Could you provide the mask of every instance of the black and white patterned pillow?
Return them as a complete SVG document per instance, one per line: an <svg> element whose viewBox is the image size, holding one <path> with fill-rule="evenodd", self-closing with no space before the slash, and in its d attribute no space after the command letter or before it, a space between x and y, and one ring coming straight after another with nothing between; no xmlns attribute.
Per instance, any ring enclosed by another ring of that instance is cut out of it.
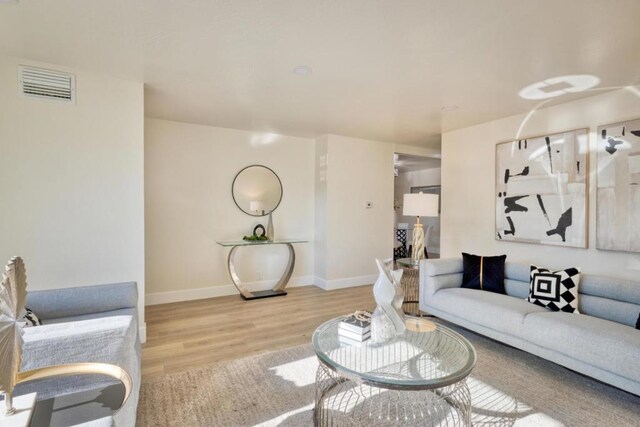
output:
<svg viewBox="0 0 640 427"><path fill-rule="evenodd" d="M558 271L552 271L532 265L531 264L530 281L530 289L527 301L554 311L561 311L571 313L579 313L578 308L578 287L580 280L580 268L570 268Z"/></svg>
<svg viewBox="0 0 640 427"><path fill-rule="evenodd" d="M31 309L27 308L25 308L26 313L23 317L22 321L26 322L25 323L24 327L38 326L42 325L41 321L39 319L36 315Z"/></svg>

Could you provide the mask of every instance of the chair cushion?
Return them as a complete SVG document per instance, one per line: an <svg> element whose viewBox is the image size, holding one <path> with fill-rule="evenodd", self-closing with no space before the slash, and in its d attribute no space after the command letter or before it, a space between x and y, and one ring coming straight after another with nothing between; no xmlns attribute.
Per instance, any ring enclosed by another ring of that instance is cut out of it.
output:
<svg viewBox="0 0 640 427"><path fill-rule="evenodd" d="M123 309L87 314L65 317L54 318L45 320L40 324L44 324L48 325L65 323L79 321L95 319L101 319L108 318L114 316L134 316L136 312L136 308L123 308Z"/></svg>
<svg viewBox="0 0 640 427"><path fill-rule="evenodd" d="M115 364L127 370L133 378L137 378L140 363L137 347L137 323L135 317L130 316L111 316L103 318L44 325L24 330L24 345L21 371L68 363L98 362ZM26 383L23 388L28 393L31 387L37 387L38 399L45 399L62 394L86 390L111 384L113 380L101 377L97 379L92 375L55 378L44 382Z"/></svg>
<svg viewBox="0 0 640 427"><path fill-rule="evenodd" d="M112 284L76 287L36 291L28 291L26 299L26 305L38 314L39 318L44 321L50 319L67 317L111 311L126 308L133 308L137 306L138 295L137 284L133 282Z"/></svg>
<svg viewBox="0 0 640 427"><path fill-rule="evenodd" d="M561 312L530 313L525 319L523 337L534 344L569 356L598 368L620 375L635 381L640 381L640 333L632 327L587 315Z"/></svg>
<svg viewBox="0 0 640 427"><path fill-rule="evenodd" d="M439 290L429 298L429 305L445 312L500 332L516 336L521 336L525 316L531 313L543 312L547 311L546 309L529 303L524 300L500 294L472 289L458 288L445 288Z"/></svg>

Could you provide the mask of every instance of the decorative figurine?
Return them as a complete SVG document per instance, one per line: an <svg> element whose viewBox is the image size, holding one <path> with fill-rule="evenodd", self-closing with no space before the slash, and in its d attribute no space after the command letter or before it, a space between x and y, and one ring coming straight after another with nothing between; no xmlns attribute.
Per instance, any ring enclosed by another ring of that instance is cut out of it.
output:
<svg viewBox="0 0 640 427"><path fill-rule="evenodd" d="M393 260L390 258L385 260L376 259L379 272L379 276L373 288L374 297L376 301L377 306L373 314L371 322L371 340L375 343L383 343L393 339L396 335L404 333L406 329L402 308L402 304L404 299L404 294L400 281L404 270L392 270L393 264Z"/></svg>

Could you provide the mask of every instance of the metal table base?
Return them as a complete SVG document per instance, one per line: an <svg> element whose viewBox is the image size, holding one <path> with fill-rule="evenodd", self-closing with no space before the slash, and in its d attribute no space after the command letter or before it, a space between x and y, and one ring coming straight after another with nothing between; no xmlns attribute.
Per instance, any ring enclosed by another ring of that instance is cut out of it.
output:
<svg viewBox="0 0 640 427"><path fill-rule="evenodd" d="M293 243L303 243L307 242L306 240L294 239L280 239L278 240L250 241L243 240L233 241L218 241L217 244L224 247L230 247L231 249L228 255L227 263L229 274L234 285L239 290L242 299L249 300L288 295L285 289L293 273L296 258ZM235 262L235 256L239 248L244 247L262 247L272 245L284 245L287 249L288 258L286 266L282 275L275 285L272 290L256 291L250 291L241 281L237 272Z"/></svg>
<svg viewBox="0 0 640 427"><path fill-rule="evenodd" d="M314 412L314 426L362 426L366 425L387 426L471 426L471 395L465 379L444 387L427 390L393 390L366 384L337 373L320 363L316 377L316 392Z"/></svg>

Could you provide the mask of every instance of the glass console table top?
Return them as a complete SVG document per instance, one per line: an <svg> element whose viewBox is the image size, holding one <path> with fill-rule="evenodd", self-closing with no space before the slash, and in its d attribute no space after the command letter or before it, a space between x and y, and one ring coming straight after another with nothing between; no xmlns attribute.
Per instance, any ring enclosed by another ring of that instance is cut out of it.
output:
<svg viewBox="0 0 640 427"><path fill-rule="evenodd" d="M379 387L410 390L431 389L439 388L456 383L466 378L473 369L476 362L476 352L472 345L458 333L440 324L425 319L406 317L407 331L384 344L376 344L368 340L356 345L346 345L341 342L338 332L339 325L343 317L328 321L317 328L312 337L313 346L316 354L324 365L344 376Z"/></svg>
<svg viewBox="0 0 640 427"><path fill-rule="evenodd" d="M396 260L396 263L400 266L406 268L412 268L416 269L419 268L419 261L417 262L415 261L411 258L401 258Z"/></svg>
<svg viewBox="0 0 640 427"><path fill-rule="evenodd" d="M242 246L272 245L273 244L286 244L303 243L307 243L309 240L297 239L275 239L277 240L270 241L266 240L262 241L248 241L244 240L228 241L216 241L217 244L225 247Z"/></svg>

